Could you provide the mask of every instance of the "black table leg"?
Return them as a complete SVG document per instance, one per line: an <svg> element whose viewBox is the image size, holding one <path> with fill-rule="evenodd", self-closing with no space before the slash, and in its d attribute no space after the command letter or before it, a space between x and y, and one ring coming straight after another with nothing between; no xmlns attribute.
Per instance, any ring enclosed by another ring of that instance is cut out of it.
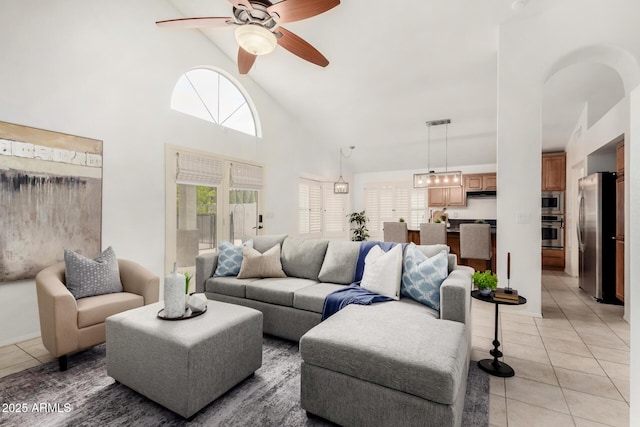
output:
<svg viewBox="0 0 640 427"><path fill-rule="evenodd" d="M500 343L498 339L498 325L499 305L495 303L495 326L494 339L493 343L494 347L489 353L495 358L491 359L485 359L478 361L479 368L492 375L500 377L511 377L515 375L514 370L507 364L498 360L498 358L503 356L502 352L499 349Z"/></svg>

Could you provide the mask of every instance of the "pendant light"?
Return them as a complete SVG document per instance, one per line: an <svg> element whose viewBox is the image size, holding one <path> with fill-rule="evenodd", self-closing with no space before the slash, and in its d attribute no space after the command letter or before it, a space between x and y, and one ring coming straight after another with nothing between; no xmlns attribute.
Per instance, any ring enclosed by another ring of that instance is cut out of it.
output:
<svg viewBox="0 0 640 427"><path fill-rule="evenodd" d="M448 171L448 126L451 122L450 118L439 120L427 121L428 135L427 173L414 174L413 178L414 184L414 188L443 188L462 187L462 171ZM431 126L445 125L445 168L444 172L436 172L430 169L430 158Z"/></svg>
<svg viewBox="0 0 640 427"><path fill-rule="evenodd" d="M350 150L348 155L345 155L340 147L340 176L338 180L334 184L334 194L349 194L349 183L345 181L342 175L342 161L343 157L348 158L350 157L355 146L350 146L349 149Z"/></svg>

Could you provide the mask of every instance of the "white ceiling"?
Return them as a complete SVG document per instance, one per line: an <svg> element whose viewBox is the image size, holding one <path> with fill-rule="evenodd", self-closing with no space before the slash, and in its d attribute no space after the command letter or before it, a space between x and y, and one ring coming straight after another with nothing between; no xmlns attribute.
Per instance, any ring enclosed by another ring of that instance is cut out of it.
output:
<svg viewBox="0 0 640 427"><path fill-rule="evenodd" d="M339 6L321 15L283 26L313 45L330 60L328 68L317 67L280 48L271 54L258 58L248 75L323 142L336 149L354 144L358 149L345 166L355 172L364 172L427 168L427 128L424 121L447 118L453 120L448 129L448 164L457 166L496 163L497 60L498 24L540 12L564 0L529 0L524 8L512 9L512 0L424 0L401 3L383 3L364 0L344 0ZM583 64L566 69L550 78L543 95L543 151L562 150L569 139L584 107L588 101L590 125L625 95L620 79L614 71L603 66ZM233 6L226 0L169 0L177 9L178 16L159 17L165 19L206 16L231 16ZM235 62L238 50L232 27L205 31L205 35ZM431 128L431 167L444 166L444 126Z"/></svg>

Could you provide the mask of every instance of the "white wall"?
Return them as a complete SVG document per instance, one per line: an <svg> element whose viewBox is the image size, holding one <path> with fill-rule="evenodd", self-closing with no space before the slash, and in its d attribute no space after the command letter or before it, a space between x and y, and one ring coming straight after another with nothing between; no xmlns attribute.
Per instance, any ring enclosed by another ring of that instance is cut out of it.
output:
<svg viewBox="0 0 640 427"><path fill-rule="evenodd" d="M498 80L498 130L497 135L498 185L499 189L497 244L498 258L506 257L505 252L512 252L512 282L519 283L519 291L528 298L528 304L518 308L523 312L539 316L541 312L540 237L540 162L532 159L539 159L541 148L540 128L543 86L545 81L560 64L566 65L571 55L590 46L614 46L631 58L625 65L631 64L637 81L638 66L637 59L640 55L640 40L633 17L640 12L640 5L621 0L609 2L568 0L550 5L545 12L501 25L499 31ZM530 37L534 28L546 28L538 37ZM507 275L504 266L498 266L498 274L502 278ZM631 83L631 79L625 79L625 87ZM617 64L606 64L617 70Z"/></svg>
<svg viewBox="0 0 640 427"><path fill-rule="evenodd" d="M566 203L567 211L566 220L568 244L566 248L567 273L574 276L578 275L578 251L576 231L578 214L577 195L577 179L595 172L616 170L615 154L603 156L592 154L602 147L612 142L617 142L626 135L629 136L629 124L630 120L629 101L631 96L627 95L597 122L587 129L586 124L587 109L585 109L576 127L582 127L582 132L568 143L566 148L567 156L567 182ZM629 250L625 246L625 295L629 295ZM629 203L625 203L625 218L630 219ZM624 317L628 322L630 305L626 303ZM631 185L627 184L627 189Z"/></svg>
<svg viewBox="0 0 640 427"><path fill-rule="evenodd" d="M354 174L353 195L353 210L360 211L364 209L364 188L367 183L405 183L412 186L414 173L425 173L427 169L417 169L415 170L398 170L381 172L363 173ZM467 199L467 207L461 208L450 207L446 209L450 218L463 219L495 219L497 215L496 208L496 198L490 199ZM448 170L459 170L466 174L496 172L496 164L482 164L484 165L462 166L449 166Z"/></svg>
<svg viewBox="0 0 640 427"><path fill-rule="evenodd" d="M338 166L332 155L324 151L322 144L296 124L298 120L286 112L248 76L238 76L236 63L228 59L201 34L195 30L175 31L157 28L154 21L179 15L167 2L154 0L125 1L69 0L62 2L35 0L4 0L0 17L0 35L2 55L0 70L0 120L40 128L98 139L104 142L103 189L103 247L112 245L119 257L136 260L160 276L164 276L164 144L180 145L265 164L265 233L295 233L297 221L297 176L304 172L333 177ZM261 119L263 139L259 139L172 111L169 107L173 86L183 72L203 64L220 67L235 76L253 99ZM39 335L35 282L27 281L0 284L0 346Z"/></svg>

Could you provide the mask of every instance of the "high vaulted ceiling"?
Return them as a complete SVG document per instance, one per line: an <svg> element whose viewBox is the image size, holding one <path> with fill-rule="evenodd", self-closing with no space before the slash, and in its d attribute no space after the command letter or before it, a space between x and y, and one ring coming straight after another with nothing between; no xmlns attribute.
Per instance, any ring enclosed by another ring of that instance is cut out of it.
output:
<svg viewBox="0 0 640 427"><path fill-rule="evenodd" d="M283 25L288 29L312 44L330 60L328 68L317 67L278 47L273 53L258 58L248 76L261 86L323 143L336 149L354 144L357 148L347 167L354 172L362 172L427 168L427 129L425 121L447 118L453 120L448 129L448 164L457 166L496 163L496 152L498 25L504 21L521 19L553 7L564 0L527 0L524 8L513 7L514 0L466 0L391 2L375 2L364 0L343 0L339 6L313 18ZM562 150L571 136L577 121L585 106L589 102L589 121L596 120L625 95L616 72L600 65L594 64L573 67L550 78L543 94L542 151ZM164 16L157 19L210 16L231 16L232 6L227 0L169 0L177 9L177 16ZM202 31L206 36L235 62L238 49L232 28ZM432 128L430 167L444 166L445 128L441 126Z"/></svg>

